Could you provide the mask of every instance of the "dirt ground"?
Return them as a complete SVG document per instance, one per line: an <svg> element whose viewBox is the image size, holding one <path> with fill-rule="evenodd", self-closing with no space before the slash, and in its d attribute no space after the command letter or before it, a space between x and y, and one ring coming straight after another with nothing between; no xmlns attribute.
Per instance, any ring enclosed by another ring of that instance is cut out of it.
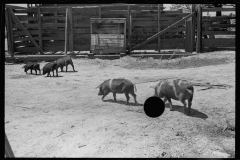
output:
<svg viewBox="0 0 240 160"><path fill-rule="evenodd" d="M41 75L25 74L22 68L23 64L5 64L5 131L15 156L20 157L160 157L209 158L226 157L216 152L226 153L228 157L235 157L235 51L220 52L206 53L192 57L187 57L161 62L170 65L174 63L176 67L183 62L194 60L192 65L204 60L219 57L218 63L199 65L188 68L184 67L176 68L161 68L160 60L146 59L141 60L133 59L131 64L129 58L123 58L119 60L79 59L73 59L76 72L59 72L59 77L48 77ZM182 102L172 100L174 110L170 112L168 102L163 115L157 118L150 118L144 113L143 106L145 100L153 95L153 90L150 86L157 84L157 80L163 78L184 78L192 82L230 85L231 87L223 89L216 88L204 90L199 90L207 87L194 86L194 95L190 117L185 115ZM125 94L117 94L117 102L114 102L112 94L107 95L104 102L98 94L97 86L105 80L122 77L130 80L136 84L138 105L134 105L133 97L130 96L130 105L125 105ZM139 62L137 68L132 65ZM46 62L40 62L42 68ZM68 70L72 71L72 67L68 66Z"/></svg>

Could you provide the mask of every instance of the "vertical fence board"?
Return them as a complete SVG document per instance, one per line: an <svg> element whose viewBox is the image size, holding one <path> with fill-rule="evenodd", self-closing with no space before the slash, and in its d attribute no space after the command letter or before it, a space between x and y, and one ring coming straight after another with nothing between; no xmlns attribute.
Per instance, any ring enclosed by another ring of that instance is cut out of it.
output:
<svg viewBox="0 0 240 160"><path fill-rule="evenodd" d="M67 42L68 38L68 8L66 8L66 15L65 28L65 42L64 55L67 55L67 46L68 42L67 44L68 40Z"/></svg>
<svg viewBox="0 0 240 160"><path fill-rule="evenodd" d="M42 39L42 29L41 24L42 26L41 21L41 17L40 6L38 9L38 27L39 41L39 45L42 50L43 50ZM42 54L44 53L39 53Z"/></svg>
<svg viewBox="0 0 240 160"><path fill-rule="evenodd" d="M195 28L196 18L195 14L192 18L191 31L191 52L194 52L195 50ZM196 9L195 10L196 4L192 4L191 7L191 13L193 13Z"/></svg>
<svg viewBox="0 0 240 160"><path fill-rule="evenodd" d="M191 36L192 38L191 33L191 25L192 21L190 21L186 20L185 23L185 52L191 52L191 46L192 48L191 40Z"/></svg>
<svg viewBox="0 0 240 160"><path fill-rule="evenodd" d="M8 51L9 49L9 53L13 59L14 55L14 48L13 37L13 33L12 22L13 24L12 18L10 14L10 8L7 8L7 10L6 14L7 12L6 16L8 20L8 33L9 45L8 43L9 48Z"/></svg>
<svg viewBox="0 0 240 160"><path fill-rule="evenodd" d="M99 7L99 18L101 18L101 9L102 9L100 5Z"/></svg>
<svg viewBox="0 0 240 160"><path fill-rule="evenodd" d="M132 31L131 22L131 6L128 6L128 43L129 41L128 46L129 49L128 54L131 54L131 49L132 51L131 45L132 47L131 38L131 29Z"/></svg>
<svg viewBox="0 0 240 160"><path fill-rule="evenodd" d="M196 46L197 53L201 53L202 49L202 9L201 5L198 5L197 8L197 48Z"/></svg>
<svg viewBox="0 0 240 160"><path fill-rule="evenodd" d="M161 30L161 10L162 4L158 4L158 32L162 31ZM159 35L158 40L158 53L160 53L161 49L161 35Z"/></svg>
<svg viewBox="0 0 240 160"><path fill-rule="evenodd" d="M72 11L72 7L69 6L68 9L68 13L69 23L70 21L69 26L69 42L70 52L73 52L73 26Z"/></svg>

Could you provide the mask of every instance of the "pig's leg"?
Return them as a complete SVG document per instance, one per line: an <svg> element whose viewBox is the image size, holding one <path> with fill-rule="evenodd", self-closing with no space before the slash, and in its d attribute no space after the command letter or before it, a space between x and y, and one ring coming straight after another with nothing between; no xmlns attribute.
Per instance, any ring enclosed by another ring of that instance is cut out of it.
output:
<svg viewBox="0 0 240 160"><path fill-rule="evenodd" d="M127 99L126 102L126 106L129 102L129 100L130 98L128 94L129 93L125 93L126 99Z"/></svg>
<svg viewBox="0 0 240 160"><path fill-rule="evenodd" d="M116 93L113 93L114 101L116 101Z"/></svg>

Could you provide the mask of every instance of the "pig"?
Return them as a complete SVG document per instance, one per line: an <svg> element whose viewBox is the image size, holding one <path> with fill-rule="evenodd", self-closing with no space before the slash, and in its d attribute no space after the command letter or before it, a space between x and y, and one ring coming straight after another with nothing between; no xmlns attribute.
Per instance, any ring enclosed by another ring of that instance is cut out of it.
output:
<svg viewBox="0 0 240 160"><path fill-rule="evenodd" d="M37 71L38 69L41 75L40 64L31 62L30 62L28 63L21 68L24 68L24 70L26 73L27 75L27 71L30 69L31 70L31 74L32 74L32 70L35 70L37 76Z"/></svg>
<svg viewBox="0 0 240 160"><path fill-rule="evenodd" d="M135 91L137 91L136 86L135 84L134 84L130 81L126 79L120 78L116 79L110 79L106 80L95 88L99 88L99 92L98 95L104 95L102 96L102 100L103 100L105 96L111 92L113 93L114 101L116 101L116 93L120 94L124 93L126 97L126 105L129 104L129 98L130 100L129 94L131 94L134 98L135 104L137 104L136 95L134 92L134 88L135 86Z"/></svg>
<svg viewBox="0 0 240 160"><path fill-rule="evenodd" d="M47 78L50 74L51 77L50 71L51 72L52 70L53 74L54 77L54 70L56 70L56 76L58 76L57 65L56 61L52 61L54 62L50 62L46 64L43 68L43 74L44 76L47 72Z"/></svg>
<svg viewBox="0 0 240 160"><path fill-rule="evenodd" d="M167 80L161 81L155 86L151 86L151 88L154 88L154 96L156 96L160 98L164 98L164 103L168 100L170 107L170 111L172 111L172 105L171 98L175 100L178 100L182 102L184 106L184 110L186 114L187 107L186 109L186 104L185 100L188 100L188 110L187 114L190 115L190 113L192 102L194 91L193 85L188 81L187 80L175 79L173 80Z"/></svg>
<svg viewBox="0 0 240 160"><path fill-rule="evenodd" d="M69 64L72 66L74 73L75 71L72 59L70 58L72 57L66 56L61 58L60 58L56 61L57 63L57 70L60 66L61 70L62 73L63 71L63 67L66 66L66 71L67 73L67 68Z"/></svg>

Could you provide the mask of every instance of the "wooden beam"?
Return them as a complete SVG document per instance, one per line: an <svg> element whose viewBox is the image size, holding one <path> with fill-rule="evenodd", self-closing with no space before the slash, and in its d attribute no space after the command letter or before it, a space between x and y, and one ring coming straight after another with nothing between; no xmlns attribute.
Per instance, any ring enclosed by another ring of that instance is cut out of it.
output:
<svg viewBox="0 0 240 160"><path fill-rule="evenodd" d="M191 22L193 21L190 21L186 20L185 23L185 52L191 52L191 46L192 48L191 40L191 36L192 38L191 33Z"/></svg>
<svg viewBox="0 0 240 160"><path fill-rule="evenodd" d="M211 12L222 11L220 12L227 11L236 11L236 8L223 8L219 7L221 8L217 7L219 8L206 8L202 9L202 12Z"/></svg>
<svg viewBox="0 0 240 160"><path fill-rule="evenodd" d="M71 51L74 55L73 48L73 21L72 12L72 8L70 5L68 8L68 12L69 26L69 41L70 53Z"/></svg>
<svg viewBox="0 0 240 160"><path fill-rule="evenodd" d="M103 7L99 6L99 18L101 18L101 12L102 8Z"/></svg>
<svg viewBox="0 0 240 160"><path fill-rule="evenodd" d="M158 4L158 32L162 31L161 30L161 10L162 4ZM161 37L159 34L158 39L158 53L160 53L161 49Z"/></svg>
<svg viewBox="0 0 240 160"><path fill-rule="evenodd" d="M39 44L40 48L43 48L42 41L42 29L41 25L42 25L41 21L41 17L40 6L38 9L38 28L39 40ZM44 54L42 53L41 53L39 54Z"/></svg>
<svg viewBox="0 0 240 160"><path fill-rule="evenodd" d="M40 52L41 53L43 54L43 52L41 48L39 46L35 41L31 35L25 28L23 25L14 14L12 10L10 8L9 11L12 17L15 22L15 24L16 22L28 37L30 40L34 45Z"/></svg>
<svg viewBox="0 0 240 160"><path fill-rule="evenodd" d="M202 9L201 5L198 5L197 8L197 40L196 51L197 53L201 53L202 49Z"/></svg>
<svg viewBox="0 0 240 160"><path fill-rule="evenodd" d="M131 49L132 51L131 44L131 7L132 6L128 5L128 54L131 54Z"/></svg>
<svg viewBox="0 0 240 160"><path fill-rule="evenodd" d="M64 55L67 55L67 49L68 35L68 8L66 8L66 15L65 28L65 42Z"/></svg>
<svg viewBox="0 0 240 160"><path fill-rule="evenodd" d="M157 33L151 37L150 37L145 41L141 43L140 44L133 47L134 50L141 47L142 46L147 43L158 37L159 35L169 30L175 26L176 26L181 23L187 19L191 17L195 14L195 13L196 12L192 13L178 21L168 27Z"/></svg>
<svg viewBox="0 0 240 160"><path fill-rule="evenodd" d="M11 16L8 14L10 14L7 8L6 10L5 10L6 22L7 35L8 45L8 52L11 56L11 58L14 58L14 52L13 48L14 50L13 43L14 45L13 41L13 37L11 33L12 31L11 25L12 27L11 22L12 24Z"/></svg>
<svg viewBox="0 0 240 160"><path fill-rule="evenodd" d="M196 15L197 14L193 15L192 19L191 30L191 52L195 51L195 46L194 48L195 44L195 27L196 19ZM196 9L195 10L196 4L192 4L191 7L191 13L195 12L196 13L195 11Z"/></svg>

